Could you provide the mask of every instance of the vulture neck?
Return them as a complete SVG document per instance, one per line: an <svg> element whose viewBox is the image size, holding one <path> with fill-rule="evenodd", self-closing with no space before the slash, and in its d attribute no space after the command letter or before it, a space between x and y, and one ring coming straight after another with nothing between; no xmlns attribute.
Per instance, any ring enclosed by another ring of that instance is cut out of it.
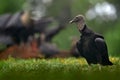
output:
<svg viewBox="0 0 120 80"><path fill-rule="evenodd" d="M82 30L79 29L80 33L83 35L88 35L89 34L94 33L92 30L88 28L86 24L84 24L84 26Z"/></svg>
<svg viewBox="0 0 120 80"><path fill-rule="evenodd" d="M79 30L80 31L84 29L84 25L85 25L84 21L81 21L77 23L77 27Z"/></svg>

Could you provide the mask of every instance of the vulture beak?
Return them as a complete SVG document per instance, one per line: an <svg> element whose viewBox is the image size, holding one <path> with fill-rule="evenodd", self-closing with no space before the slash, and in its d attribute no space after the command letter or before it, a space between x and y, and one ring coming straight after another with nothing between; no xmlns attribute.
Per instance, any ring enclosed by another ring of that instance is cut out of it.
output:
<svg viewBox="0 0 120 80"><path fill-rule="evenodd" d="M68 22L71 24L75 22L76 21L72 20Z"/></svg>
<svg viewBox="0 0 120 80"><path fill-rule="evenodd" d="M74 18L70 21L69 22L69 23L73 24L71 23L75 23L79 21L79 19L75 17L76 18Z"/></svg>

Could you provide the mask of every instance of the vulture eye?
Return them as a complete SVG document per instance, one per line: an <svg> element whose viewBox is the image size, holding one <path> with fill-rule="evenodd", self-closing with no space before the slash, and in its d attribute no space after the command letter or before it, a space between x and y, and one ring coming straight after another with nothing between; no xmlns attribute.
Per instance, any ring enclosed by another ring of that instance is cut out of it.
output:
<svg viewBox="0 0 120 80"><path fill-rule="evenodd" d="M76 19L79 19L79 17L76 17Z"/></svg>
<svg viewBox="0 0 120 80"><path fill-rule="evenodd" d="M79 17L76 17L75 20L77 22L80 20Z"/></svg>

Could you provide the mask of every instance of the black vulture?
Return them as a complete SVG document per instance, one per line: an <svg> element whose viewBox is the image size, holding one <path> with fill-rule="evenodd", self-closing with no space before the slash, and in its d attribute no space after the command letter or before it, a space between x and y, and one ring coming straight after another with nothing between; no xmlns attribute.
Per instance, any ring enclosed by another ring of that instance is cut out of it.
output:
<svg viewBox="0 0 120 80"><path fill-rule="evenodd" d="M38 39L37 45L38 43L37 47L39 47L41 52L46 55L45 56L46 58L54 55L60 52L58 48L52 44L51 44L47 42L51 42L52 38L62 30L65 28L65 25L64 25L60 23L55 27L50 27L49 29L49 24L53 22L53 18L49 17L45 17L41 18L38 20L31 19L31 17L30 13L26 11L27 12L20 11L22 12L18 12L12 15L11 14L7 14L0 16L0 22L1 20L0 27L0 43L4 44L5 45L7 46L5 47L9 49L9 47L11 48L12 46L17 44L19 46L20 43L21 45L21 42L25 44L29 43L29 37L31 36L33 37L35 33L37 33L41 35L44 34L45 36L44 43L39 40ZM4 49L0 50L0 52L1 52L5 51L5 49L3 50ZM33 48L34 48L33 44L32 47Z"/></svg>
<svg viewBox="0 0 120 80"><path fill-rule="evenodd" d="M64 26L58 25L56 26L58 27L49 28L48 30L48 25L53 22L53 18L49 17L45 17L38 19L40 20L35 20L31 19L31 14L27 11L23 12L25 11L21 11L19 12L18 12L12 15L10 14L1 15L0 18L0 35L1 33L3 37L4 34L4 37L8 36L12 38L13 42L17 43L18 45L21 41L26 42L28 38L28 37L36 33L43 33L47 36L46 37L45 41L50 42L52 38L64 28Z"/></svg>
<svg viewBox="0 0 120 80"><path fill-rule="evenodd" d="M113 65L112 61L111 63L108 56L108 52L106 42L105 43L104 37L99 34L94 32L90 29L88 28L85 22L85 19L83 15L78 15L69 22L71 23L76 23L77 25L77 27L80 33L81 33L81 37L79 38L81 38L77 43L76 45L78 50L81 55L82 56L84 57L89 65L94 64L109 65Z"/></svg>
<svg viewBox="0 0 120 80"><path fill-rule="evenodd" d="M40 19L37 21L33 21L35 20L31 19L30 13L26 11L26 12L21 11L19 12L18 12L12 15L13 14L9 14L1 15L0 18L0 22L1 20L0 25L0 43L7 45L7 46L15 44L21 44L19 43L24 42L26 43L28 39L28 37L34 34L39 32L40 33L44 31L43 27L44 28L48 27L47 26L47 24L51 23L52 19L48 18L50 19L46 18L44 19ZM6 39L8 40L3 40ZM45 23L46 25L44 25Z"/></svg>
<svg viewBox="0 0 120 80"><path fill-rule="evenodd" d="M13 17L9 22L5 30L6 34L11 36L15 43L19 44L20 42L21 44L21 40L22 41L26 43L28 39L29 36L34 34L35 30L34 31L33 22L31 18L30 20L30 14L27 12L22 12L20 13L19 11L18 13L13 16Z"/></svg>

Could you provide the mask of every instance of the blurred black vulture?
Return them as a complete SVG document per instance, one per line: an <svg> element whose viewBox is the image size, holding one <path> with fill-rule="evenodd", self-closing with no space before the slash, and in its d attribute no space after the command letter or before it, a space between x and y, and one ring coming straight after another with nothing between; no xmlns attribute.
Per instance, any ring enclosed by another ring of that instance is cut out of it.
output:
<svg viewBox="0 0 120 80"><path fill-rule="evenodd" d="M1 15L0 18L0 43L4 44L8 46L9 45L16 44L20 44L22 40L22 42L27 42L29 36L30 36L38 32L40 33L44 31L48 24L52 22L52 19L50 18L44 18L37 21L32 20L30 17L31 17L29 13L27 12L18 12L16 13L12 15L13 14L9 14Z"/></svg>
<svg viewBox="0 0 120 80"><path fill-rule="evenodd" d="M45 41L46 41L50 42L55 35L65 27L60 25L59 25L55 27L48 29L48 25L53 22L53 18L49 17L44 17L38 20L35 20L31 19L31 15L30 13L26 11L27 12L20 11L22 12L17 12L17 13L13 15L11 14L7 14L0 16L0 35L3 35L2 36L2 37L0 36L0 39L3 37L4 35L4 38L9 36L14 41L11 44L14 42L15 43L19 44L21 41L26 42L27 42L28 37L36 33L44 33L46 36ZM1 42L2 44L2 41Z"/></svg>
<svg viewBox="0 0 120 80"><path fill-rule="evenodd" d="M77 25L77 27L79 31L81 34L81 39L77 42L76 46L77 45L78 50L83 57L87 60L88 64L96 64L98 63L102 65L113 65L112 62L109 61L107 46L104 40L104 37L99 34L98 34L94 32L88 28L85 22L84 16L80 15L77 16L70 21L70 23L76 23Z"/></svg>
<svg viewBox="0 0 120 80"><path fill-rule="evenodd" d="M7 38L7 41L10 42L11 40L12 43L19 44L21 41L26 42L28 37L28 35L32 34L31 35L33 34L33 29L32 24L28 23L30 24L28 25L22 22L22 18L23 12L19 12L13 15L4 15L1 17L1 21L2 21L0 24L0 34L1 36L2 34L2 38L0 35L0 40L1 39L5 39L4 38L8 37L10 38ZM3 35L5 37L3 38ZM7 17L2 17L5 16ZM2 44L2 41L1 42Z"/></svg>

